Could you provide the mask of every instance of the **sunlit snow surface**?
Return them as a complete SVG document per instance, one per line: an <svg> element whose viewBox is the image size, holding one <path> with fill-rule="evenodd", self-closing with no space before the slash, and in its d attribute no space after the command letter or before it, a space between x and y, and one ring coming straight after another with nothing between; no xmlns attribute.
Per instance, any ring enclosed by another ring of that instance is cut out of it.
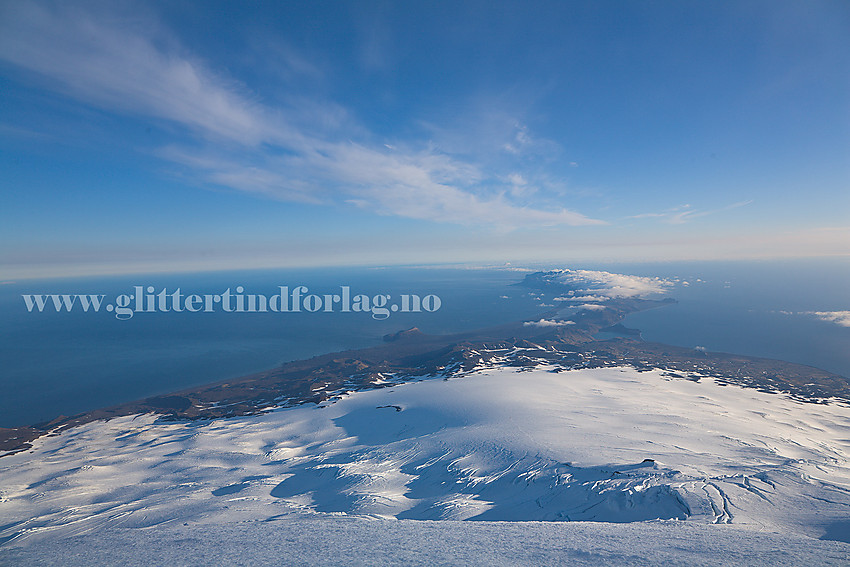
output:
<svg viewBox="0 0 850 567"><path fill-rule="evenodd" d="M639 372L631 368L602 368L556 372L544 366L536 369L492 368L448 380L436 379L356 393L325 407L307 406L273 411L264 415L200 423L162 422L149 414L92 423L37 441L33 451L0 458L0 554L34 553L62 538L83 534L94 542L101 530L144 528L173 531L206 524L211 530L248 521L273 520L287 525L306 514L311 522L346 515L418 520L581 521L628 522L651 520L686 520L673 525L730 523L734 525L699 528L721 530L742 526L765 534L776 532L825 546L847 559L850 544L807 540L818 537L850 543L850 408L840 404L804 404L776 394L717 384L709 376L696 381L667 376L660 370Z"/></svg>

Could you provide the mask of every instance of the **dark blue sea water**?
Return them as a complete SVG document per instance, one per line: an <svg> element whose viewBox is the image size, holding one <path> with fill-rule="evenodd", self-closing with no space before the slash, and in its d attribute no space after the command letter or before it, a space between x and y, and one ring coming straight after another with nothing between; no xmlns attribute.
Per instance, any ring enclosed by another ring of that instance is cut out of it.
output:
<svg viewBox="0 0 850 567"><path fill-rule="evenodd" d="M707 350L779 359L818 367L850 378L850 327L822 320L808 312L850 311L850 259L812 260L626 266L619 267L637 275L656 275L681 279L669 294L678 300L677 304L629 315L624 322L626 326L640 329L644 340L689 347L703 347Z"/></svg>
<svg viewBox="0 0 850 567"><path fill-rule="evenodd" d="M0 427L24 425L201 384L224 380L275 367L281 363L336 351L381 344L383 335L416 326L424 332L436 334L459 332L526 318L540 311L537 301L509 286L523 277L516 272L451 269L394 269L283 270L32 281L0 284ZM56 313L51 303L42 313L29 313L20 294L105 294L108 301L121 294L133 295L135 285L153 286L157 293L165 287L170 293L179 287L183 294L218 294L241 285L247 293L274 295L280 286L307 286L312 294L341 294L340 286L350 286L352 294L390 294L394 299L401 294L437 295L443 303L435 312L393 313L385 320L375 320L370 313L339 312L293 313L173 313L137 313L127 320L118 320L113 311Z"/></svg>
<svg viewBox="0 0 850 567"><path fill-rule="evenodd" d="M501 270L394 268L384 269L285 270L31 281L0 284L0 427L18 426L263 370L285 362L330 352L379 344L384 334L415 326L430 334L458 332L533 317L545 309L522 288L511 286L525 276L520 272ZM850 260L791 262L550 266L593 269L680 279L670 293L680 303L628 316L625 325L639 328L646 340L787 360L812 365L850 377L850 329L799 312L850 310ZM443 303L437 312L395 313L385 320L376 320L367 313L138 313L128 320L119 320L111 312L28 313L20 294L97 293L112 299L119 294L132 294L136 284L200 294L217 293L241 285L247 293L274 294L280 285L305 285L318 294L339 293L341 285L351 286L352 293L398 295L402 293L439 296Z"/></svg>

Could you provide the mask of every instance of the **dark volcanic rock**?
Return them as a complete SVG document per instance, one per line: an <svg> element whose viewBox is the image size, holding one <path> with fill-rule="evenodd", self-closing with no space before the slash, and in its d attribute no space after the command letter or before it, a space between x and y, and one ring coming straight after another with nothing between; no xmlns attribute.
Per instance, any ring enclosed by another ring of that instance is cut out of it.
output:
<svg viewBox="0 0 850 567"><path fill-rule="evenodd" d="M382 339L386 342L393 342L401 340L405 340L416 339L424 334L416 327L412 327L412 328L394 333L384 335Z"/></svg>

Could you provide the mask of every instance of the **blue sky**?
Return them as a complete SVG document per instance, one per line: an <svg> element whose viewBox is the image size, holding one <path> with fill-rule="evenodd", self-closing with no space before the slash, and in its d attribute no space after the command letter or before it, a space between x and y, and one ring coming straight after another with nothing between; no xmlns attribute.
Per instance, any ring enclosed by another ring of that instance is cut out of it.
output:
<svg viewBox="0 0 850 567"><path fill-rule="evenodd" d="M846 2L534 2L529 6L510 2L18 2L0 1L0 271L2 279L89 274L288 266L453 263L512 264L850 255L850 5Z"/></svg>

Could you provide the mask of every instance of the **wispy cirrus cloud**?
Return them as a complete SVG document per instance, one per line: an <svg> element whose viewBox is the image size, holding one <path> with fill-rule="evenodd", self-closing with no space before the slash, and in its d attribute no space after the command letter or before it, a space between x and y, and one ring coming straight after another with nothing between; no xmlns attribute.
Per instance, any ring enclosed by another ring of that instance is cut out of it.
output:
<svg viewBox="0 0 850 567"><path fill-rule="evenodd" d="M270 134L261 107L242 94L237 84L231 84L204 67L199 61L178 53L179 48L153 28L118 26L119 18L110 25L90 14L68 6L49 7L35 3L13 3L5 6L0 31L0 59L38 75L47 85L86 102L112 109L169 120L200 132L245 143L257 143ZM156 43L171 44L170 48L158 47ZM149 32L150 37L141 35L142 31Z"/></svg>
<svg viewBox="0 0 850 567"><path fill-rule="evenodd" d="M654 218L670 224L683 224L694 219L746 206L754 202L753 200L745 200L728 205L717 209L703 210L694 209L690 204L683 205L655 213L645 213L626 217L630 219L637 219Z"/></svg>
<svg viewBox="0 0 850 567"><path fill-rule="evenodd" d="M181 127L194 143L159 148L158 155L186 167L188 173L210 183L279 200L322 204L349 203L384 214L441 222L516 227L530 225L587 225L604 223L563 207L541 207L515 191L516 183L504 182L470 162L423 143L402 145L391 141L377 141L339 106L332 103L291 97L287 105L271 106L259 100L248 87L210 68L204 61L187 53L171 35L151 20L122 19L120 14L106 15L58 4L16 3L5 6L0 31L0 60L25 71L42 85L92 105L125 114L155 118ZM526 130L520 129L511 142L516 149L531 142ZM300 62L299 69L319 73L290 50L287 59Z"/></svg>

